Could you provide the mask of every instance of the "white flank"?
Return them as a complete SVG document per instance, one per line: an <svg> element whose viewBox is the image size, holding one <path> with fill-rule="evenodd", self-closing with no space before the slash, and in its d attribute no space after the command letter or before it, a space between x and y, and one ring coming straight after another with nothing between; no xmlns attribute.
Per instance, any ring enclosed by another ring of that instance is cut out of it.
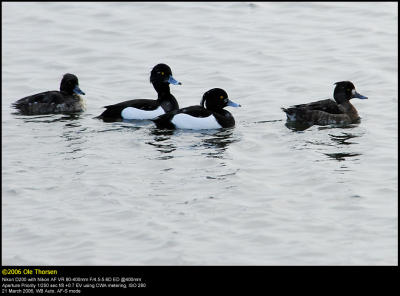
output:
<svg viewBox="0 0 400 296"><path fill-rule="evenodd" d="M131 120L135 119L142 120L148 119L152 119L165 113L165 112L161 106L160 106L155 110L151 111L141 110L136 108L130 107L128 107L122 110L121 114L121 118Z"/></svg>
<svg viewBox="0 0 400 296"><path fill-rule="evenodd" d="M171 121L175 126L175 127L183 129L192 129L196 130L205 129L216 129L221 128L221 126L212 115L205 117L200 118L191 116L187 114L181 113L176 115L175 115Z"/></svg>

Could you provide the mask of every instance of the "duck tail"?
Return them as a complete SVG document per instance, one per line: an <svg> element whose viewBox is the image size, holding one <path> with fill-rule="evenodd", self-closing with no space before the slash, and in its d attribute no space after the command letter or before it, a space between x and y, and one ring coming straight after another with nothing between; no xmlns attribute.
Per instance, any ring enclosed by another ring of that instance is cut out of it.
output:
<svg viewBox="0 0 400 296"><path fill-rule="evenodd" d="M97 119L102 120L108 116L105 116L107 110L104 111L99 115L95 117L93 117L93 119Z"/></svg>

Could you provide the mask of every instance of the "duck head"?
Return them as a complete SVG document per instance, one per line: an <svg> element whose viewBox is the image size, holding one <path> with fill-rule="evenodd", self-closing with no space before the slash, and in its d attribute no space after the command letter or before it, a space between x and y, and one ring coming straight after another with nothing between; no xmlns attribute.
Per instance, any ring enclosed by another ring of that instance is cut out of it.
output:
<svg viewBox="0 0 400 296"><path fill-rule="evenodd" d="M204 93L204 94L200 103L200 105L206 108L207 109L216 111L222 109L227 106L237 107L241 107L241 105L234 102L229 99L227 94L226 91L220 88L214 88Z"/></svg>
<svg viewBox="0 0 400 296"><path fill-rule="evenodd" d="M61 81L60 87L60 91L72 95L73 93L85 95L85 93L79 88L79 84L77 76L73 74L68 73L64 75Z"/></svg>
<svg viewBox="0 0 400 296"><path fill-rule="evenodd" d="M355 89L355 87L353 83L349 81L340 81L342 82L337 82L335 83L336 87L335 87L333 96L335 100L338 104L340 104L353 98L365 99L369 99L368 98L358 93Z"/></svg>

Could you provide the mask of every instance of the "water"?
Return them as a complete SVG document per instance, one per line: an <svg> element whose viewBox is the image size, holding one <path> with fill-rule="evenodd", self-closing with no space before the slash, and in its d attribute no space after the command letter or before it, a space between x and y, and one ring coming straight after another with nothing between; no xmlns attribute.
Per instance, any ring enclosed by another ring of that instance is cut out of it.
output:
<svg viewBox="0 0 400 296"><path fill-rule="evenodd" d="M6 265L326 265L397 265L398 214L397 210L398 172L398 108L397 3L264 3L260 2L178 3L25 3L2 3L2 261ZM236 120L236 128L224 130L166 132L156 129L151 122L132 122L106 123L92 118L104 110L102 106L136 98L155 98L155 92L149 82L149 71L159 61L170 65L174 75L184 85L170 87L182 107L198 104L204 91L214 87L224 88L232 100L241 104L243 108L229 108ZM368 96L368 100L353 100L362 122L344 128L315 126L302 131L289 128L280 107L332 97L334 82L351 79L361 94ZM87 111L79 115L22 116L13 114L10 104L21 97L43 91L57 89L62 75L68 72L76 74L86 95Z"/></svg>

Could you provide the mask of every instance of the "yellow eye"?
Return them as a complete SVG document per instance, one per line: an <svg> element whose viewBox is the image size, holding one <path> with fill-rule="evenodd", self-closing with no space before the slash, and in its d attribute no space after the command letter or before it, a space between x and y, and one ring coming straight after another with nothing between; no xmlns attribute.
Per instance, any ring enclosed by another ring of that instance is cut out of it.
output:
<svg viewBox="0 0 400 296"><path fill-rule="evenodd" d="M161 72L161 75L164 75L164 72Z"/></svg>
<svg viewBox="0 0 400 296"><path fill-rule="evenodd" d="M220 98L221 99L223 99L225 97L221 95Z"/></svg>

